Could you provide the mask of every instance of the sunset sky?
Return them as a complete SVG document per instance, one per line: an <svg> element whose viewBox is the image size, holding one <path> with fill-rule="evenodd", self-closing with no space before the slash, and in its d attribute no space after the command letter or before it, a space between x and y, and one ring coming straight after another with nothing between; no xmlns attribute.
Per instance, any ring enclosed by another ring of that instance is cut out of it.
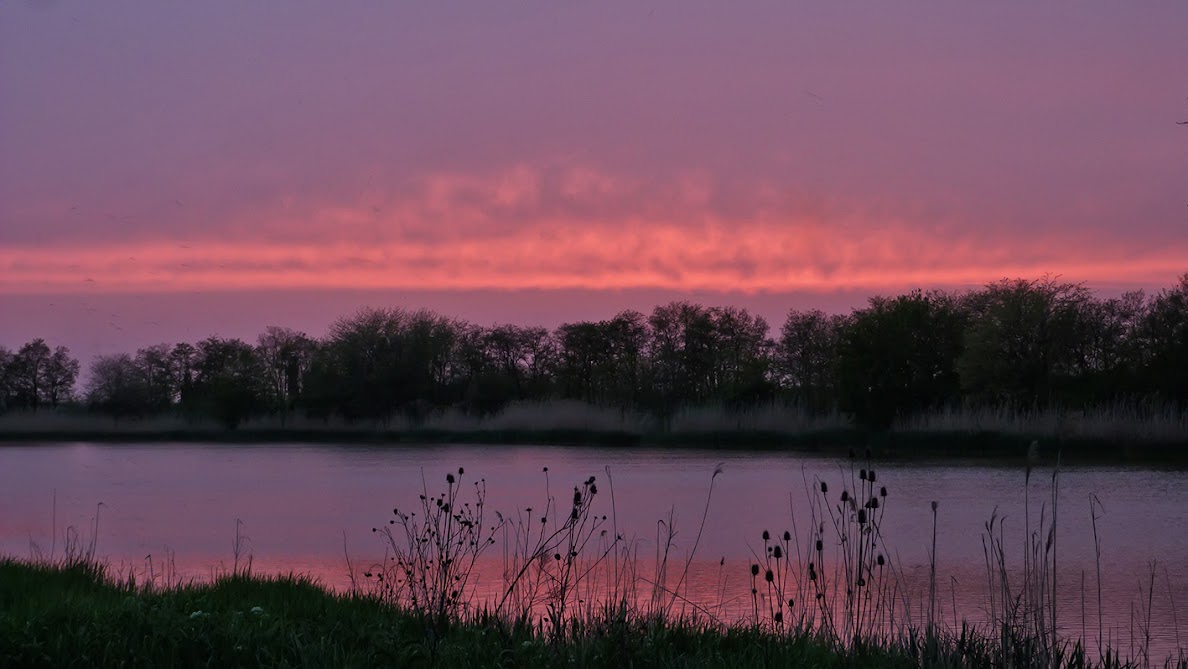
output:
<svg viewBox="0 0 1188 669"><path fill-rule="evenodd" d="M287 325L321 336L332 319L363 305L425 307L478 322L557 323L680 299L749 307L778 326L789 307L849 310L872 294L978 285L1001 277L1058 274L1103 292L1170 286L1188 267L1188 125L1188 20L1187 2L656 2L396 2L214 1L170 3L25 0L0 3L0 344L13 348L38 335L82 357L216 334L251 339L268 324Z"/></svg>

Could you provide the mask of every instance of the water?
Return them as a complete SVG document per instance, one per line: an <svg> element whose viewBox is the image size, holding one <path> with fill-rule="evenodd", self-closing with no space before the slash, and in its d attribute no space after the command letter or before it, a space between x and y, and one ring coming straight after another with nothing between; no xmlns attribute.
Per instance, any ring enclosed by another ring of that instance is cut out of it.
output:
<svg viewBox="0 0 1188 669"><path fill-rule="evenodd" d="M683 565L707 514L691 570L690 596L743 615L751 610L749 565L763 552L762 530L777 536L793 528L793 512L802 538L809 532L808 490L818 478L829 482L831 504L851 480L850 461L797 454L521 446L212 445L208 444L103 445L81 443L0 446L0 555L29 556L33 550L61 555L65 527L74 526L89 541L98 512L97 551L115 566L143 572L151 560L156 573L169 563L184 577L204 578L232 566L238 526L256 572L297 572L312 575L334 589L349 587L345 555L365 566L383 554L374 528L391 520L393 507L412 508L425 485L431 494L443 490L445 473L465 467L465 480L486 479L489 509L509 515L521 508L544 508L547 485L566 513L574 485L594 474L600 488L594 512L615 516L619 533L637 542L640 556L651 566L660 520L673 516L675 562ZM1090 493L1098 497L1103 628L1126 653L1146 605L1152 563L1156 566L1149 627L1153 655L1172 653L1188 639L1188 630L1177 630L1177 618L1188 620L1188 478L1183 471L1130 467L1065 467L1059 478L1057 544L1059 621L1062 633L1073 638L1082 634L1082 609L1091 644L1097 629L1097 566L1089 507ZM937 501L937 590L941 616L984 620L988 606L982 528L993 512L1005 518L1009 568L1018 568L1024 542L1024 473L1022 467L950 462L875 463L879 485L888 487L882 528L887 555L895 564L919 614L927 596L932 527L931 501ZM1037 469L1031 477L1032 526L1051 499L1051 470ZM497 589L499 567L486 563L479 577ZM709 507L705 512L712 474L720 464ZM607 467L613 478L614 508L612 512Z"/></svg>

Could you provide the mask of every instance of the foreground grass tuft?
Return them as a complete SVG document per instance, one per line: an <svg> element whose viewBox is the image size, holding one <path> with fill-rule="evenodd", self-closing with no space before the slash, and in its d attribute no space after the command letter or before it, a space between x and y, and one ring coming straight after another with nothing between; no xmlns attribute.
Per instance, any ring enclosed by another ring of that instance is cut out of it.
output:
<svg viewBox="0 0 1188 669"><path fill-rule="evenodd" d="M549 641L531 624L508 624L484 617L440 627L372 598L334 594L301 577L226 576L211 583L155 588L111 580L103 567L85 563L46 565L0 559L0 667L224 667L247 666L298 667L531 667L554 666L601 667L928 667L991 666L972 640L913 639L887 647L863 646L842 651L826 640L810 634L780 634L754 627L715 628L681 621L619 619L576 626L560 641ZM1069 658L1061 666L1091 666L1081 658Z"/></svg>
<svg viewBox="0 0 1188 669"><path fill-rule="evenodd" d="M455 623L441 633L418 618L369 598L336 595L301 577L228 576L212 582L157 590L108 580L104 568L84 563L45 566L12 560L0 560L0 667L136 666L269 666L286 667L455 666L577 666L600 667L635 666L911 666L907 659L882 652L863 652L860 658L838 655L827 644L808 637L785 638L745 628L716 631L693 625L652 621L630 621L616 629L600 626L577 630L561 643L547 643L530 625L505 625L491 620Z"/></svg>

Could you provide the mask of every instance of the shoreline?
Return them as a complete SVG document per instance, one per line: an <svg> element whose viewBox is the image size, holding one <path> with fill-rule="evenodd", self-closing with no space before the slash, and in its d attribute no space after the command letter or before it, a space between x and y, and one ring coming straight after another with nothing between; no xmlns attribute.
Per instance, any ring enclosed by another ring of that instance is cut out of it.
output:
<svg viewBox="0 0 1188 669"><path fill-rule="evenodd" d="M586 429L483 429L465 430L421 429L275 428L116 429L0 430L0 444L68 443L73 442L126 443L168 442L173 443L264 444L359 444L401 446L431 446L447 444L630 447L702 451L768 452L773 451L847 455L851 449L870 449L872 456L880 460L949 459L1015 460L1022 464L1032 441L1039 443L1038 455L1046 461L1060 457L1065 464L1188 464L1188 435L1180 439L1121 439L1081 437L1054 438L1049 436L991 431L960 431L914 430L874 432L858 428L838 428L793 432L757 430L732 430L664 432L638 432Z"/></svg>

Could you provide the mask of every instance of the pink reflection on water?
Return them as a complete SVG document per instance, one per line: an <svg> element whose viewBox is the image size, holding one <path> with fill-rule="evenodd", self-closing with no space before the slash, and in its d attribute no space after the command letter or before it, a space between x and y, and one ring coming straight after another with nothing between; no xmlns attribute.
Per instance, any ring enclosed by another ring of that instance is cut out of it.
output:
<svg viewBox="0 0 1188 669"><path fill-rule="evenodd" d="M485 477L490 507L509 517L528 506L540 510L550 495L563 501L574 485L592 475L599 480L598 514L607 514L632 549L642 593L656 580L657 555L669 517L674 530L667 583L677 580L695 540L699 544L676 603L727 620L744 620L769 606L763 589L752 599L749 567L763 551L762 531L791 532L802 544L794 553L803 557L810 532L808 498L817 478L829 481L831 497L854 485L847 461L791 454L483 446L379 447L283 445L69 445L0 446L0 554L29 556L32 543L61 555L63 530L71 524L88 536L98 510L97 552L116 566L141 572L172 573L183 579L204 579L231 568L238 520L256 573L304 573L341 592L351 587L346 556L361 570L383 559L384 548L370 529L389 521L393 507L413 505L420 494L445 488L444 474L464 465L468 481ZM1158 561L1151 617L1152 652L1157 658L1180 645L1171 605L1188 603L1188 538L1173 529L1188 525L1188 491L1182 472L1145 469L1070 468L1062 473L1060 492L1058 620L1062 634L1095 638L1097 626L1097 571L1088 506L1088 493L1097 493L1105 509L1100 519L1103 629L1125 651L1130 643L1132 610L1147 584L1149 561ZM888 487L883 525L887 560L897 569L897 619L926 622L932 518L929 503L937 499L937 618L983 621L990 615L982 531L992 512L1005 517L1009 572L1018 572L1024 543L1022 469L968 464L877 463L880 484ZM476 566L475 601L501 593L505 563L497 546ZM1033 477L1030 502L1035 525L1040 505L1049 502L1048 477ZM701 526L711 474L723 462L705 521ZM798 607L811 599L792 589Z"/></svg>

